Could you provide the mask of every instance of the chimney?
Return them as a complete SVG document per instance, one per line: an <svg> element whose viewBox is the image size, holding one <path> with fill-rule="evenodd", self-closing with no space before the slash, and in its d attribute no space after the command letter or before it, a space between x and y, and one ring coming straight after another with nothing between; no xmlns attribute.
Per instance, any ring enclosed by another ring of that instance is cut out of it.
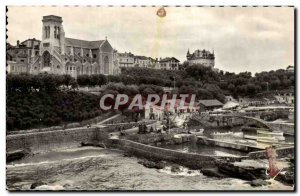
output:
<svg viewBox="0 0 300 196"><path fill-rule="evenodd" d="M17 44L18 48L20 43L19 40L17 40Z"/></svg>

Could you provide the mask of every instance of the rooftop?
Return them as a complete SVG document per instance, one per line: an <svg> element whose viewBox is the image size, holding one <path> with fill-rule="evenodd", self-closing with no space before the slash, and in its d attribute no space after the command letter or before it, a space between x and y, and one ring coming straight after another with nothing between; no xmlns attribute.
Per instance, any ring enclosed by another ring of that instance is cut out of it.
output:
<svg viewBox="0 0 300 196"><path fill-rule="evenodd" d="M177 61L175 62L181 62L179 60L174 57L168 57L158 60L161 62L167 62L173 60Z"/></svg>
<svg viewBox="0 0 300 196"><path fill-rule="evenodd" d="M98 49L100 46L105 40L89 41L77 39L71 38L65 38L65 41L66 45L72 46L75 47L85 48L92 49Z"/></svg>
<svg viewBox="0 0 300 196"><path fill-rule="evenodd" d="M54 21L59 22L63 22L62 19L62 17L53 15L46 15L48 16L43 16L43 21L42 19L43 22Z"/></svg>
<svg viewBox="0 0 300 196"><path fill-rule="evenodd" d="M223 103L222 103L216 99L213 99L209 100L201 100L200 99L199 104L203 104L205 106L223 106Z"/></svg>

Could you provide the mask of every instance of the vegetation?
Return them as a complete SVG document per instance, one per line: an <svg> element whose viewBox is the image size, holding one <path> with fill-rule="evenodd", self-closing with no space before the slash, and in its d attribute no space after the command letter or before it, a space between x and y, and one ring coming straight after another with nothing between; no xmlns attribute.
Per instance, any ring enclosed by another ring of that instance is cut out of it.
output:
<svg viewBox="0 0 300 196"><path fill-rule="evenodd" d="M7 130L24 129L46 126L58 125L67 122L73 122L88 119L100 115L99 102L100 97L92 94L84 94L77 91L79 87L84 87L101 86L104 91L102 95L108 93L116 94L120 93L129 95L131 97L138 93L144 96L155 93L160 95L164 92L162 87L173 87L175 82L176 88L172 92L178 94L196 94L198 99L217 99L222 102L224 102L226 94L230 94L237 98L238 96L245 97L253 97L264 96L270 92L294 89L295 82L294 73L289 72L282 69L275 71L257 73L253 77L250 72L243 72L238 74L221 71L217 72L208 67L195 65L189 66L185 64L183 70L179 71L165 70L159 70L143 68L122 68L122 72L119 76L92 75L90 76L86 75L78 76L77 80L67 75L53 75L49 74L29 75L24 74L16 75L7 75L6 89L7 99L6 103L7 109ZM123 111L126 111L127 105L118 108ZM113 104L115 100L108 100L108 104Z"/></svg>
<svg viewBox="0 0 300 196"><path fill-rule="evenodd" d="M295 80L294 73L281 69L273 71L257 73L253 77L250 72L242 72L238 74L227 72L224 73L223 71L217 72L208 67L197 65L187 66L185 64L186 68L184 71L160 70L151 70L144 68L123 68L121 77L125 75L128 78L132 77L133 78L138 77L136 84L151 84L168 87L173 87L173 79L175 78L176 87L178 88L178 93L196 93L198 99L210 99L215 98L221 101L224 101L224 95L229 94L234 96L235 98L239 97L257 97L257 95L262 95L267 92L282 91L280 90L294 89ZM156 78L156 81L153 81L152 78Z"/></svg>
<svg viewBox="0 0 300 196"><path fill-rule="evenodd" d="M43 74L39 75L7 75L7 79L6 120L7 130L16 130L52 126L70 122L76 122L95 117L101 114L101 110L99 108L99 97L91 94L85 94L74 91L77 86L76 80L66 75L62 76Z"/></svg>

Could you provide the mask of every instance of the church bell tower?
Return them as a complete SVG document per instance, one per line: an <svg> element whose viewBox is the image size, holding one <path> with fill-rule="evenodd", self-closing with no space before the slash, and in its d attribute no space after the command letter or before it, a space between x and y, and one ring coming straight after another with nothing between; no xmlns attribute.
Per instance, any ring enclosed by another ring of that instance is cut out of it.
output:
<svg viewBox="0 0 300 196"><path fill-rule="evenodd" d="M64 44L65 40L65 34L63 28L62 22L63 22L61 17L53 15L49 15L47 16L43 16L43 21L42 19L43 24L42 29L42 41L40 47L40 57L41 55L40 64L40 68L41 72L44 72L56 74L64 74L65 70L64 65L64 60L65 48Z"/></svg>

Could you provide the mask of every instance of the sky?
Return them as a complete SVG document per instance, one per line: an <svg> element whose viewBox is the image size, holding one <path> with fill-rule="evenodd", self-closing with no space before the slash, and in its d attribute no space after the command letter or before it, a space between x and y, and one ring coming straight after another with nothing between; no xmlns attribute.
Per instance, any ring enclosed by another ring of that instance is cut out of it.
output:
<svg viewBox="0 0 300 196"><path fill-rule="evenodd" d="M121 52L131 52L136 55L150 56L154 58L174 56L182 62L186 60L186 54L188 49L192 52L198 49L214 50L215 56L215 68L236 73L247 71L254 73L279 69L284 69L289 65L294 65L294 7L258 7L254 8L230 7L165 7L166 17L159 17L155 14L160 7L51 7L29 6L25 7L9 6L7 14L8 18L7 33L9 43L15 45L17 40L23 41L29 38L35 38L41 40L42 34L42 17L46 15L57 15L62 17L66 37L93 41L107 38L113 48Z"/></svg>

